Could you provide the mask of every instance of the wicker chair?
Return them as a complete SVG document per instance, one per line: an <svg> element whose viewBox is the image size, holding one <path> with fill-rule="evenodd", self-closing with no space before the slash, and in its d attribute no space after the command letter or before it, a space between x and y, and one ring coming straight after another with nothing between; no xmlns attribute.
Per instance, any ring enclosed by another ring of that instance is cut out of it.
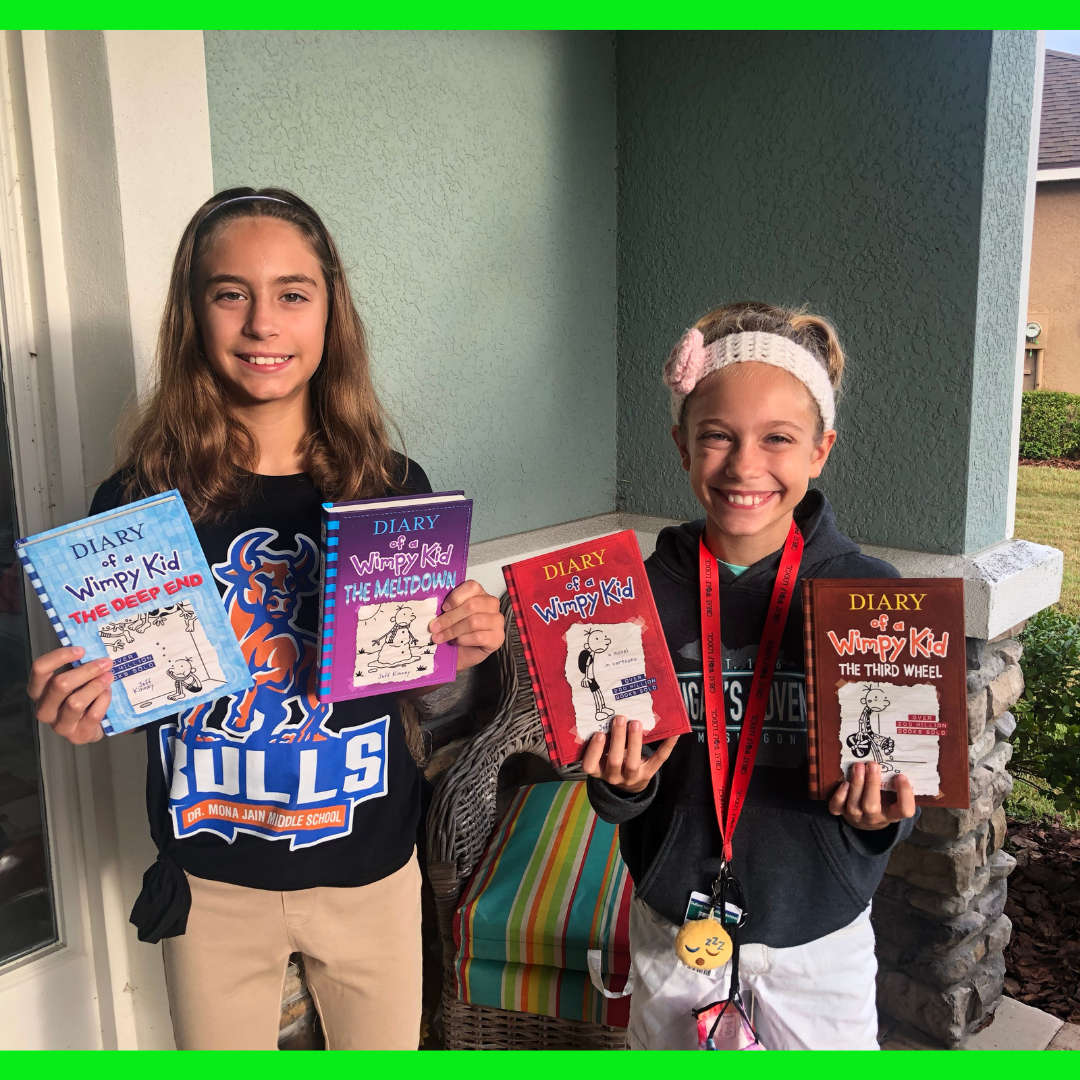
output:
<svg viewBox="0 0 1080 1080"><path fill-rule="evenodd" d="M452 923L463 890L480 859L497 822L497 783L502 764L513 755L527 753L548 761L546 741L528 675L527 667L508 597L504 596L500 606L506 623L506 640L499 654L501 691L497 713L489 725L472 739L448 771L433 798L427 821L429 877L435 894L443 953L443 1021L446 1049L625 1049L625 1029L603 1025L466 1004L457 999L453 976L455 952ZM577 766L555 770L561 779L579 779L584 776Z"/></svg>

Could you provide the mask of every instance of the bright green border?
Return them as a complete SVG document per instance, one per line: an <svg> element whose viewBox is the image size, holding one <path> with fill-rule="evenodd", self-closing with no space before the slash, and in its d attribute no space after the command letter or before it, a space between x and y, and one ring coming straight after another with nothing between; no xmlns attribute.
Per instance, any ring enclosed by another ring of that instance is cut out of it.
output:
<svg viewBox="0 0 1080 1080"><path fill-rule="evenodd" d="M903 1076L914 1070L919 1080L954 1080L977 1069L1011 1076L1037 1070L1040 1080L1071 1080L1076 1074L1075 1060L1066 1052L1039 1057L1032 1053L1009 1053L989 1061L946 1051L887 1058L831 1052L800 1054L755 1053L724 1061L691 1053L639 1055L555 1052L479 1052L394 1054L373 1052L344 1062L340 1056L314 1053L203 1053L178 1059L174 1054L66 1052L0 1052L0 1070L12 1078L71 1080L154 1080L194 1074L200 1080L286 1080L308 1076L357 1078L361 1080L525 1080L617 1080L628 1078L685 1080L718 1076L734 1067L740 1079L776 1078L806 1080L842 1080L861 1073Z"/></svg>
<svg viewBox="0 0 1080 1080"><path fill-rule="evenodd" d="M329 0L301 5L292 3L228 4L218 0L188 0L149 4L144 0L7 0L2 22L28 28L295 28L299 25L312 29L359 28L500 28L627 29L640 28L815 29L881 29L1030 28L1036 17L1044 28L1075 28L1080 22L1077 0L1044 0L1036 6L992 0L981 4L975 0L914 0L871 3L848 0L780 0L734 3L717 0L683 0L677 3L659 3L653 0L522 0L513 3L476 0L452 2L433 0Z"/></svg>
<svg viewBox="0 0 1080 1080"><path fill-rule="evenodd" d="M538 0L513 3L350 3L333 0L305 7L270 3L238 10L215 0L148 4L134 0L92 3L63 0L16 5L9 0L3 23L26 28L296 28L300 22L312 29L378 28L745 29L881 29L1030 28L1033 16L1046 28L1075 28L1080 22L1076 0L1044 0L1036 11L1017 3L916 1L888 4L779 0L764 4L620 2L585 2ZM614 1080L622 1073L645 1073L648 1080L720 1071L718 1061L691 1054L652 1054L645 1060L610 1054L604 1062L594 1053L568 1052L527 1053L369 1054L345 1067L360 1070L364 1080L433 1077L443 1080L552 1080L555 1070L559 1080ZM80 1052L0 1052L0 1071L13 1078L145 1080L157 1070L164 1077L194 1067L199 1080L237 1080L238 1074L265 1080L290 1080L301 1075L324 1076L342 1067L339 1058L318 1054L199 1054L197 1062L159 1055ZM1073 1079L1077 1066L1067 1053L1045 1057L1014 1053L992 1065L960 1054L923 1053L917 1058L855 1062L850 1054L819 1052L798 1058L798 1080L832 1080L854 1068L904 1072L915 1067L919 1080L950 1080L978 1069L1038 1071L1040 1080ZM741 1077L789 1077L794 1064L785 1056L767 1052L736 1058Z"/></svg>

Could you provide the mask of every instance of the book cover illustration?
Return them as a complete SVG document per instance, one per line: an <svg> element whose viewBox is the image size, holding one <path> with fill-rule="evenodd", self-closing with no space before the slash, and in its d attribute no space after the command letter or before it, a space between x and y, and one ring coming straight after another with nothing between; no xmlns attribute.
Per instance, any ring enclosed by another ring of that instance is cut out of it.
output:
<svg viewBox="0 0 1080 1080"><path fill-rule="evenodd" d="M821 580L803 582L811 797L828 798L856 762L879 764L883 789L892 790L900 773L908 777L919 804L962 808L968 805L966 662L962 579Z"/></svg>
<svg viewBox="0 0 1080 1080"><path fill-rule="evenodd" d="M607 732L616 714L642 723L645 741L652 742L691 730L648 583L635 533L626 530L503 567L553 765L566 765L582 758L586 742L597 732Z"/></svg>
<svg viewBox="0 0 1080 1080"><path fill-rule="evenodd" d="M847 683L838 689L840 712L841 768L846 776L855 762L875 762L881 766L883 789L892 790L897 774L904 773L912 783L915 794L937 798L940 784L938 765L940 736L947 728L939 722L940 710L937 688L930 684L901 685L879 681Z"/></svg>
<svg viewBox="0 0 1080 1080"><path fill-rule="evenodd" d="M656 690L656 679L647 677L641 625L634 621L596 625L580 624L569 627L565 633L566 649L565 676L570 687L575 719L575 731L579 740L586 741L596 732L608 732L611 719L618 713L630 719L642 721L646 733L655 725L652 692Z"/></svg>
<svg viewBox="0 0 1080 1080"><path fill-rule="evenodd" d="M461 491L323 505L324 574L320 610L320 702L332 702L454 681L456 676L457 646L433 643L426 627L436 618L447 595L465 580L472 506Z"/></svg>
<svg viewBox="0 0 1080 1080"><path fill-rule="evenodd" d="M78 645L86 650L81 664L108 656L113 660L113 696L103 728L108 735L122 732L251 686L252 678L225 613L216 587L179 492L172 491L15 542L17 551L63 645Z"/></svg>

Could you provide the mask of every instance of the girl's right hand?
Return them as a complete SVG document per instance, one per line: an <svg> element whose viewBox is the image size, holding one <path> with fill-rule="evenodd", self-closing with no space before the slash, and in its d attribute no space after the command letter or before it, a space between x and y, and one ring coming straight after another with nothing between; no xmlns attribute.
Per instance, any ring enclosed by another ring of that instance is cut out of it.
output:
<svg viewBox="0 0 1080 1080"><path fill-rule="evenodd" d="M42 655L33 662L27 692L34 703L38 720L50 726L59 735L76 745L99 741L104 735L102 723L111 700L112 660L107 657L72 668L68 667L86 653L81 647L65 647Z"/></svg>
<svg viewBox="0 0 1080 1080"><path fill-rule="evenodd" d="M629 721L623 716L614 716L610 732L610 746L604 754L608 737L599 731L591 738L582 761L582 768L587 775L601 779L611 786L636 795L647 787L653 776L667 759L676 744L678 736L667 738L650 757L642 758L642 726L640 721Z"/></svg>

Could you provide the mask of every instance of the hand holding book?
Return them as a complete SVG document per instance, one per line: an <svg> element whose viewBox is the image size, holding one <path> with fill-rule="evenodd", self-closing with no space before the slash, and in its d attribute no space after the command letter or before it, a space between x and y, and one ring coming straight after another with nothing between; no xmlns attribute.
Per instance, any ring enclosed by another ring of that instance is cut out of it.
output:
<svg viewBox="0 0 1080 1080"><path fill-rule="evenodd" d="M881 766L875 762L854 764L851 768L850 779L843 781L837 788L829 802L830 813L842 817L851 827L866 831L880 830L900 820L913 817L916 809L914 790L909 778L901 773L894 778L895 797L885 796L888 801L883 802L881 784Z"/></svg>
<svg viewBox="0 0 1080 1080"><path fill-rule="evenodd" d="M505 634L504 621L499 609L499 599L487 593L477 581L471 579L464 582L447 595L440 615L428 625L433 644L452 643L458 645L457 672L479 664L503 644Z"/></svg>
<svg viewBox="0 0 1080 1080"><path fill-rule="evenodd" d="M609 736L599 731L589 740L582 762L583 771L588 775L605 781L610 786L631 794L637 794L644 790L673 750L679 736L672 736L663 741L651 756L642 757L642 723L636 720L630 721L618 714L613 719Z"/></svg>
<svg viewBox="0 0 1080 1080"><path fill-rule="evenodd" d="M33 662L27 692L34 703L38 720L53 728L56 733L76 745L96 742L104 737L102 723L112 699L112 659L107 657L72 667L73 663L84 656L86 650L76 646L68 646L43 654Z"/></svg>

